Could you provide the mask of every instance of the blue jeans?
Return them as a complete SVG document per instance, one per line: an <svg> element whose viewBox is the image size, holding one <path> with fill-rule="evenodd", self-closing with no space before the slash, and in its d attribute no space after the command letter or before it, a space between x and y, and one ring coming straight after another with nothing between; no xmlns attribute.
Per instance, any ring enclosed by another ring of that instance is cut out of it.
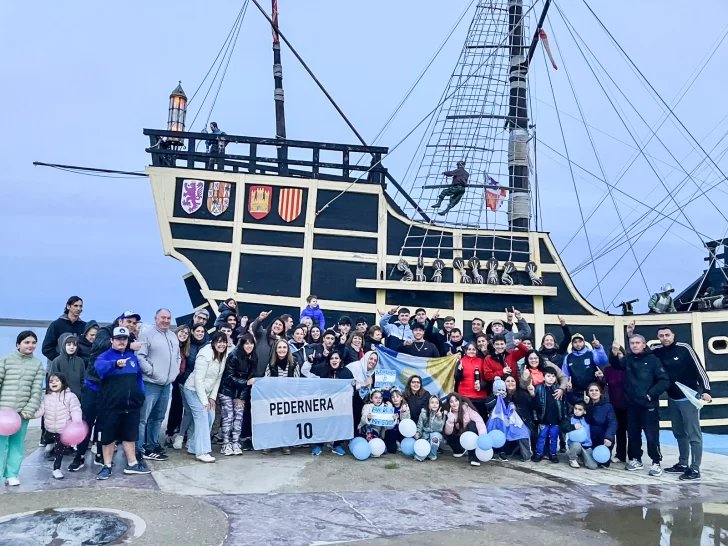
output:
<svg viewBox="0 0 728 546"><path fill-rule="evenodd" d="M187 430L188 438L187 447L189 452L197 456L207 453L211 453L212 450L210 436L211 430L215 417L215 410L206 411L196 392L186 388L183 388L183 396L192 415L192 426Z"/></svg>
<svg viewBox="0 0 728 546"><path fill-rule="evenodd" d="M548 437L550 443L550 452L552 455L558 453L559 425L541 425L540 432L538 438L536 451L538 455L543 455L546 441Z"/></svg>
<svg viewBox="0 0 728 546"><path fill-rule="evenodd" d="M188 430L192 427L192 414L190 409L184 396L185 387L183 383L178 386L182 397L183 405L183 416L179 430L179 434L183 437L188 434Z"/></svg>
<svg viewBox="0 0 728 546"><path fill-rule="evenodd" d="M429 456L436 457L443 440L442 434L436 432L432 432L428 440L430 443L431 448ZM425 458L419 456L415 454L414 458L422 462Z"/></svg>
<svg viewBox="0 0 728 546"><path fill-rule="evenodd" d="M136 447L138 451L146 449L151 450L160 445L159 440L161 426L165 416L170 398L172 384L162 386L144 381L146 395L145 400L140 413L139 436Z"/></svg>

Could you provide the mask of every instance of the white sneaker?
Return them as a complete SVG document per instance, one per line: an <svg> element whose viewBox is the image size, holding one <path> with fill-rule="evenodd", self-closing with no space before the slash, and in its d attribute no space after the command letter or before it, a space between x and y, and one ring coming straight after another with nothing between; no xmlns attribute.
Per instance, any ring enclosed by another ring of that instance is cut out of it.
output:
<svg viewBox="0 0 728 546"><path fill-rule="evenodd" d="M470 465L475 466L479 466L482 464L478 461L474 460L472 461L470 461Z"/></svg>
<svg viewBox="0 0 728 546"><path fill-rule="evenodd" d="M172 445L173 449L177 450L181 450L183 446L183 442L184 438L183 435L179 434L177 435L176 435Z"/></svg>
<svg viewBox="0 0 728 546"><path fill-rule="evenodd" d="M243 451L241 447L238 443L234 443L232 447L233 447L233 455L243 455Z"/></svg>
<svg viewBox="0 0 728 546"><path fill-rule="evenodd" d="M575 468L580 468L580 467L579 463L575 460L570 460L569 463L570 467Z"/></svg>
<svg viewBox="0 0 728 546"><path fill-rule="evenodd" d="M216 459L209 454L210 453L206 453L201 455L196 456L196 459L202 462L207 463L214 463Z"/></svg>
<svg viewBox="0 0 728 546"><path fill-rule="evenodd" d="M618 464L622 462L616 455L613 455L611 459L611 462L615 464Z"/></svg>
<svg viewBox="0 0 728 546"><path fill-rule="evenodd" d="M62 479L65 477L60 469L56 469L52 471L52 475L54 479Z"/></svg>
<svg viewBox="0 0 728 546"><path fill-rule="evenodd" d="M658 477L662 475L663 471L660 464L658 463L653 463L648 473L648 475L654 477Z"/></svg>
<svg viewBox="0 0 728 546"><path fill-rule="evenodd" d="M230 456L234 455L234 453L232 445L228 443L229 444L224 444L221 449L221 454L225 456Z"/></svg>
<svg viewBox="0 0 728 546"><path fill-rule="evenodd" d="M19 486L20 484L20 482L18 478L7 478L6 483L9 486Z"/></svg>

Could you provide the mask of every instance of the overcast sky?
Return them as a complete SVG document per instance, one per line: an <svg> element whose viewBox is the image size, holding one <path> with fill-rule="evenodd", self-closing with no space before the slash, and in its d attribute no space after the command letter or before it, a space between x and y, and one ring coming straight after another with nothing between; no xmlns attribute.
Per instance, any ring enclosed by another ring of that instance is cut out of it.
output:
<svg viewBox="0 0 728 546"><path fill-rule="evenodd" d="M79 294L85 299L85 318L109 320L128 307L148 317L157 307L166 306L177 316L191 311L182 280L187 268L163 254L149 183L145 178L98 178L32 166L33 160L135 171L148 165L142 128L165 128L168 96L179 79L190 97L208 70L243 2L79 2L0 3L0 70L4 83L0 90L5 129L0 136L3 169L0 173L0 258L3 293L0 317L55 319L69 294ZM363 2L280 0L280 25L366 139L373 138L470 0L370 0ZM679 0L589 2L666 101L671 102L724 31L728 8L722 0L705 0L698 8ZM547 27L560 69L551 75L572 160L601 175L568 84L566 64L596 141L605 175L613 184L636 147L598 87L554 8ZM273 136L274 118L269 27L251 3L212 118L229 134ZM289 138L352 143L356 140L284 46L283 55L288 134ZM699 235L677 225L660 243L667 221L641 238L634 251L641 260L657 242L657 249L642 265L649 291L669 281L680 290L701 274L704 264ZM708 150L724 135L727 46L725 42L676 108L677 115ZM561 250L581 225L571 175L563 159L540 144L538 160L543 226ZM602 34L578 0L558 3L592 50L651 126L659 123L662 111ZM392 147L435 105L446 84L467 31L468 15L380 143ZM596 205L599 210L587 225L592 247L622 231L604 184L577 170L576 182L585 216ZM626 246L596 264L601 279L624 253L628 255L602 282L605 304L636 296L646 302L648 291L638 273L620 293L624 280L635 271L635 261ZM540 52L533 72L534 113L539 139L565 153ZM617 186L654 206L666 193L646 162L641 158ZM695 230L714 238L725 236L726 219L702 197L686 209ZM657 134L689 171L703 159L669 120ZM646 148L670 188L682 184L675 160L654 140ZM396 178L404 172L420 135L413 135L384 162ZM571 269L590 254L582 231L562 255ZM590 267L575 277L578 287L598 307L602 302ZM647 212L627 197L615 194L625 224ZM622 98L618 99L640 142L651 134ZM696 179L716 182L720 177L716 170L702 169ZM726 185L721 185L707 196L724 204ZM679 195L686 198L697 186L688 180ZM194 128L200 129L210 110L206 104ZM197 112L193 100L188 120Z"/></svg>

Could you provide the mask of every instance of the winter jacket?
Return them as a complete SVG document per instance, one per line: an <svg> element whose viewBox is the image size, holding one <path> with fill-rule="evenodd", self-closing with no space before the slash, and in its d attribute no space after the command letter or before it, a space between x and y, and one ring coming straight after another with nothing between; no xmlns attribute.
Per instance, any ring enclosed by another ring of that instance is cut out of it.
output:
<svg viewBox="0 0 728 546"><path fill-rule="evenodd" d="M264 377L268 363L270 362L272 349L278 337L272 334L268 335L268 330L262 326L262 322L257 317L252 324L251 329L256 340L256 350L258 365L256 373L256 377Z"/></svg>
<svg viewBox="0 0 728 546"><path fill-rule="evenodd" d="M372 338L368 336L365 339L363 347L366 353L367 352L373 350L372 346L376 347L381 346L382 342L382 338L378 341L376 341Z"/></svg>
<svg viewBox="0 0 728 546"><path fill-rule="evenodd" d="M224 369L219 392L223 395L236 399L244 400L248 397L250 386L246 383L249 379L254 377L257 369L256 363L250 358L243 354L236 348L231 351L227 357Z"/></svg>
<svg viewBox="0 0 728 546"><path fill-rule="evenodd" d="M453 355L459 353L463 355L468 343L464 338L457 342L452 341L452 339L444 343L444 352L443 356L447 356L448 353Z"/></svg>
<svg viewBox="0 0 728 546"><path fill-rule="evenodd" d="M139 341L144 343L137 354L144 376L144 381L163 386L173 383L179 373L181 358L180 353L179 342L175 334L170 330L164 331L155 326L146 329L140 334Z"/></svg>
<svg viewBox="0 0 728 546"><path fill-rule="evenodd" d="M414 341L408 345L404 344L400 346L399 352L405 354L412 356L426 358L440 358L440 353L436 346L432 343L426 340L420 341Z"/></svg>
<svg viewBox="0 0 728 546"><path fill-rule="evenodd" d="M363 347L357 351L355 348L349 345L344 347L343 354L343 365L347 365L351 363L359 360L363 357L365 352Z"/></svg>
<svg viewBox="0 0 728 546"><path fill-rule="evenodd" d="M626 409L626 401L624 389L625 375L625 371L616 368L610 365L604 369L604 382L606 383L609 402L615 409Z"/></svg>
<svg viewBox="0 0 728 546"><path fill-rule="evenodd" d="M527 365L523 366L520 372L520 377L519 382L522 389L527 389L529 385L534 385L534 387L543 382L543 372L547 369L552 370L556 375L558 387L559 388L566 392L568 385L568 379L559 366L548 361L544 365L544 370L536 373L534 373L534 370ZM534 381L535 377L537 373L541 374L540 380ZM528 374L525 374L526 370L528 370Z"/></svg>
<svg viewBox="0 0 728 546"><path fill-rule="evenodd" d="M536 387L536 391L534 399L537 419L541 424L546 424L544 423L547 413L547 404L556 403L557 423L549 423L552 425L558 425L564 430L568 428L568 406L564 396L560 401L553 398L554 392L558 389L558 385L554 384L549 387L544 382Z"/></svg>
<svg viewBox="0 0 728 546"><path fill-rule="evenodd" d="M438 330L436 320L428 320L428 322L425 331L425 339L433 343L436 347L440 356L446 356L447 350L446 343L450 341L450 333L443 328Z"/></svg>
<svg viewBox="0 0 728 546"><path fill-rule="evenodd" d="M237 316L238 312L237 309L228 306L225 302L221 302L218 308L218 315L214 323L214 328L219 328L222 324L226 323L229 316Z"/></svg>
<svg viewBox="0 0 728 546"><path fill-rule="evenodd" d="M408 323L403 325L398 320L390 324L391 315L386 312L380 320L379 325L383 330L385 336L387 337L386 346L391 349L398 351L403 342L407 340L413 340L414 338L412 331Z"/></svg>
<svg viewBox="0 0 728 546"><path fill-rule="evenodd" d="M110 413L127 413L139 410L142 406L146 395L145 391L143 373L137 357L132 351L128 350L122 353L112 348L99 355L94 364L100 379L100 388L98 402L99 407ZM123 368L118 367L117 362L122 359L129 359Z"/></svg>
<svg viewBox="0 0 728 546"><path fill-rule="evenodd" d="M605 366L609 360L603 346L601 346L597 349L590 349L585 345L583 349L571 352L565 356L562 365L562 372L569 378L571 378L573 392L578 393L585 391L590 383L597 382L596 374L597 366Z"/></svg>
<svg viewBox="0 0 728 546"><path fill-rule="evenodd" d="M449 412L444 426L444 434L449 436L455 434L459 435L464 432L470 421L474 422L479 435L487 433L487 429L485 423L480 415L475 410L468 406L466 406L463 415L463 430L456 430L455 427L457 420L457 413L453 412Z"/></svg>
<svg viewBox="0 0 728 546"><path fill-rule="evenodd" d="M274 362L267 365L264 376L267 377L300 377L301 373L301 368L296 364L295 359L293 365L289 364L288 360L280 361L276 358Z"/></svg>
<svg viewBox="0 0 728 546"><path fill-rule="evenodd" d="M308 304L303 310L300 315L299 324L304 317L308 317L312 319L313 324L318 326L322 332L325 330L325 320L324 315L320 307L312 308Z"/></svg>
<svg viewBox="0 0 728 546"><path fill-rule="evenodd" d="M91 320L86 323L84 331L78 340L78 346L77 355L84 361L85 369L91 364L91 353L93 344L86 339L86 333L93 328L99 329L100 328L98 324L95 320Z"/></svg>
<svg viewBox="0 0 728 546"><path fill-rule="evenodd" d="M570 419L569 426L563 432L570 432L576 429L575 425L578 424L586 430L587 435L585 440L581 443L582 447L587 448L592 447L592 435L591 428L586 417L581 417L579 418L573 415L572 415ZM567 441L569 445L573 442L567 437Z"/></svg>
<svg viewBox="0 0 728 546"><path fill-rule="evenodd" d="M45 429L49 432L55 434L60 434L69 421L82 422L82 416L81 405L79 399L69 388L62 392L51 392L44 395L39 408L35 413L34 418L38 418L43 417Z"/></svg>
<svg viewBox="0 0 728 546"><path fill-rule="evenodd" d="M678 382L699 393L710 393L710 383L706 372L695 352L689 344L680 342L675 342L668 346L659 346L651 348L654 355L659 358L670 379L670 386L667 391L667 396L674 400L684 399L685 395L675 383Z"/></svg>
<svg viewBox="0 0 728 546"><path fill-rule="evenodd" d="M341 363L337 369L332 368L329 362L323 362L311 369L311 373L316 376L323 379L346 379L351 380L354 378L352 372Z"/></svg>
<svg viewBox="0 0 728 546"><path fill-rule="evenodd" d="M199 352L202 348L210 344L210 340L208 335L201 341L197 341L194 337L190 336L190 353L186 359L185 368L181 381L183 385L194 370L196 359Z"/></svg>
<svg viewBox="0 0 728 546"><path fill-rule="evenodd" d="M488 389L490 392L492 383L497 376L502 378L506 375L503 370L507 366L511 368L511 375L518 377L517 366L517 362L528 354L529 350L524 345L520 344L511 350L507 350L500 354L494 352L489 354L484 360L485 378L488 383Z"/></svg>
<svg viewBox="0 0 728 546"><path fill-rule="evenodd" d="M562 366L564 357L567 353L569 345L571 341L571 331L567 324L562 327L563 338L556 347L549 349L542 347L538 349L538 353L543 359L556 365L560 368Z"/></svg>
<svg viewBox="0 0 728 546"><path fill-rule="evenodd" d="M76 354L70 355L66 352L65 345L69 339L76 339L78 347L78 339L74 334L66 333L60 336L58 342L58 348L59 356L51 362L48 368L48 374L60 373L64 376L71 391L80 399L85 372L85 365L83 359Z"/></svg>
<svg viewBox="0 0 728 546"><path fill-rule="evenodd" d="M417 420L417 432L420 436L421 439L429 440L432 433L442 433L445 423L446 418L443 411L439 417L436 412L431 412L428 410L422 412ZM429 414L429 420L428 417L428 412Z"/></svg>
<svg viewBox="0 0 728 546"><path fill-rule="evenodd" d="M506 345L506 350L511 350L515 348L515 339L520 339L531 338L532 331L529 325L525 319L523 318L517 320L516 324L519 332L513 332L511 329L513 325L506 323L504 324L505 328L502 335L505 337ZM492 346L493 337L492 330L492 322L487 326L485 331L489 342Z"/></svg>
<svg viewBox="0 0 728 546"><path fill-rule="evenodd" d="M89 363L86 370L84 386L99 392L101 381L95 366L95 362L99 356L111 348L111 341L116 322L99 329L96 337L91 349L91 353L89 359ZM135 337L132 333L129 339L129 343L135 341Z"/></svg>
<svg viewBox="0 0 728 546"><path fill-rule="evenodd" d="M427 411L431 394L423 388L420 388L418 394L413 394L405 397L409 407L412 420L417 423L420 416L424 411Z"/></svg>
<svg viewBox="0 0 728 546"><path fill-rule="evenodd" d="M647 346L644 351L638 354L628 352L626 356L621 359L610 351L609 363L616 368L625 370L625 393L627 405L648 408L657 408L660 395L670 387L670 378L661 362Z"/></svg>
<svg viewBox="0 0 728 546"><path fill-rule="evenodd" d="M600 400L599 402L595 403L590 402L587 406L586 420L590 427L592 446L602 445L605 439L610 441L614 446L618 425L613 406L608 402L604 400Z"/></svg>
<svg viewBox="0 0 728 546"><path fill-rule="evenodd" d="M390 430L394 427L375 426L371 426L371 421L368 417L369 414L372 413L373 403L368 403L363 406L359 427L360 428L370 427L371 431L377 434L380 438L384 436L387 430ZM391 403L387 401L383 401L381 405L383 407L392 407Z"/></svg>
<svg viewBox="0 0 728 546"><path fill-rule="evenodd" d="M59 356L58 347L58 340L61 335L65 333L74 333L77 337L81 337L86 327L86 323L79 319L74 322L70 321L67 314L63 314L49 325L42 346L42 354L47 357L49 362L53 360Z"/></svg>
<svg viewBox="0 0 728 546"><path fill-rule="evenodd" d="M212 345L208 345L199 350L195 363L195 369L185 382L185 388L196 393L203 406L208 404L210 399L216 400L221 381L226 364L227 352L222 355L219 359L215 357Z"/></svg>
<svg viewBox="0 0 728 546"><path fill-rule="evenodd" d="M475 357L470 357L466 355L461 358L459 363L455 370L455 382L458 384L457 391L461 395L471 399L485 399L488 394L486 390L486 377L483 358ZM475 389L476 371L479 378L480 386L479 390Z"/></svg>
<svg viewBox="0 0 728 546"><path fill-rule="evenodd" d="M32 355L25 355L16 350L0 359L0 408L13 410L19 413L25 413L31 416L38 410L41 402L42 386L45 373L41 361Z"/></svg>

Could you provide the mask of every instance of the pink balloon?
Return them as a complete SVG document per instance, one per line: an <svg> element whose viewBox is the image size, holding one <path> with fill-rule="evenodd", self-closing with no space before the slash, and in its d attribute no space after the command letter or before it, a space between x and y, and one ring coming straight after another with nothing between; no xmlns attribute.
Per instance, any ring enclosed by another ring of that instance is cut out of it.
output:
<svg viewBox="0 0 728 546"><path fill-rule="evenodd" d="M21 426L21 418L18 412L11 409L0 409L0 436L11 436L20 430Z"/></svg>
<svg viewBox="0 0 728 546"><path fill-rule="evenodd" d="M76 446L83 442L88 432L88 427L86 423L82 421L69 421L65 426L61 434L61 442L67 446Z"/></svg>

